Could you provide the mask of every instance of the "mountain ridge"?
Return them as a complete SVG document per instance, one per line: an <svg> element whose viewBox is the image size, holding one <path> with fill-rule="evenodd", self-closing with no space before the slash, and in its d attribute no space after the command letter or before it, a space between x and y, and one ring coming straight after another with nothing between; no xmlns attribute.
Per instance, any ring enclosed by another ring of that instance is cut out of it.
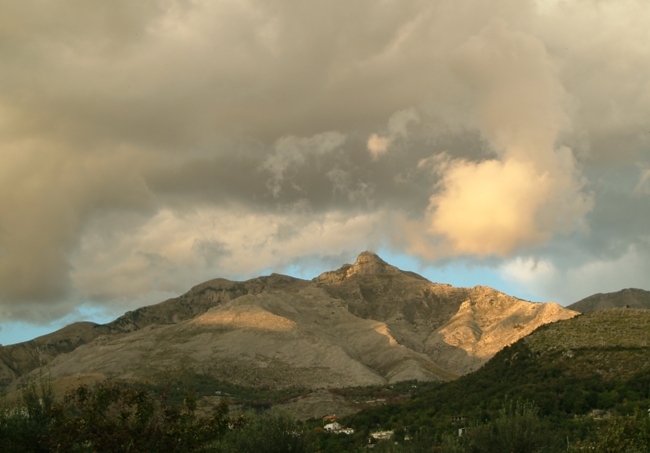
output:
<svg viewBox="0 0 650 453"><path fill-rule="evenodd" d="M615 292L594 294L570 305L567 308L583 313L589 313L598 310L614 308L633 308L650 310L650 291L634 288L628 288Z"/></svg>
<svg viewBox="0 0 650 453"><path fill-rule="evenodd" d="M456 288L447 284L433 283L415 273L402 271L371 252L362 252L356 261L308 280L275 274L239 282L216 278L197 285L181 296L129 312L104 325L83 325L74 340L49 347L51 353L45 354L41 343L0 349L0 377L5 387L12 387L45 367L54 378L76 375L94 374L125 379L139 379L176 369L208 374L242 385L274 388L299 387L311 388L382 384L412 379L427 380L449 380L477 369L500 349L524 336L542 324L577 315L553 303L532 303L512 297L488 287Z"/></svg>

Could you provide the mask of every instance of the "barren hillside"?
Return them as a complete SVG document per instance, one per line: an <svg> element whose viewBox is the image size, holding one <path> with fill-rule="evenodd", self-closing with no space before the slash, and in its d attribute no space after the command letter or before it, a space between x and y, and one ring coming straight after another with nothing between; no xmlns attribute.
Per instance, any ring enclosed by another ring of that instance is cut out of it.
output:
<svg viewBox="0 0 650 453"><path fill-rule="evenodd" d="M514 298L487 287L459 288L430 282L417 274L402 271L386 263L373 253L363 252L355 263L306 281L276 274L243 282L215 279L196 286L183 296L131 312L106 325L80 325L67 341L65 329L56 335L57 341L68 346L47 354L43 353L44 340L0 349L6 383L12 388L21 375L38 373L41 365L55 378L88 374L127 379L142 379L162 373L181 370L210 375L242 385L275 388L301 387L306 388L339 387L390 383L405 380L449 380L477 369L503 347L516 341L542 324L572 317L578 314L552 303L531 303ZM21 362L16 358L20 350L25 358Z"/></svg>
<svg viewBox="0 0 650 453"><path fill-rule="evenodd" d="M623 308L650 309L650 291L646 291L641 289L632 288L628 288L617 292L607 293L599 293L588 297L568 306L569 309L583 313L589 313L598 310L614 308Z"/></svg>

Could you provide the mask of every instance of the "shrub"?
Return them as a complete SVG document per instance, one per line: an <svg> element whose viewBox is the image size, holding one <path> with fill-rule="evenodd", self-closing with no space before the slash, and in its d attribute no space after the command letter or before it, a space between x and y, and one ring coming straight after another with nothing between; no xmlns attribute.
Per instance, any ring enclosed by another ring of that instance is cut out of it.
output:
<svg viewBox="0 0 650 453"><path fill-rule="evenodd" d="M617 416L610 419L609 423L597 432L594 440L578 442L570 448L570 452L589 451L596 453L645 453L650 451L650 419L646 413L642 412L638 412L633 416L629 417Z"/></svg>
<svg viewBox="0 0 650 453"><path fill-rule="evenodd" d="M536 453L562 451L562 442L540 418L538 414L538 409L533 403L517 401L506 403L494 420L486 424L478 425L467 430L462 437L453 436L447 437L445 441L446 451L462 453Z"/></svg>
<svg viewBox="0 0 650 453"><path fill-rule="evenodd" d="M217 445L222 453L309 453L315 451L313 431L298 423L285 413L274 411L270 411L260 416L252 412L246 415L240 428L230 430Z"/></svg>

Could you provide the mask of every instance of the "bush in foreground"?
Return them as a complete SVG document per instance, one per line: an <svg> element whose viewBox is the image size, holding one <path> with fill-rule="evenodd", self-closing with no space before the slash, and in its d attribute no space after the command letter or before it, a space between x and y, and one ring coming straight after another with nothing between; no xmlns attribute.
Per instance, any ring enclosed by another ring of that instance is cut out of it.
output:
<svg viewBox="0 0 650 453"><path fill-rule="evenodd" d="M82 385L67 394L62 402L55 402L51 386L44 380L39 387L32 383L22 389L22 400L19 404L5 405L0 410L0 436L3 452L141 452L174 451L179 452L216 451L209 446L224 435L232 421L228 417L228 408L226 404L217 405L209 418L199 418L195 416L196 401L191 395L187 396L182 407L168 405L165 392L158 398L148 391L123 387L113 382L104 382L92 388Z"/></svg>

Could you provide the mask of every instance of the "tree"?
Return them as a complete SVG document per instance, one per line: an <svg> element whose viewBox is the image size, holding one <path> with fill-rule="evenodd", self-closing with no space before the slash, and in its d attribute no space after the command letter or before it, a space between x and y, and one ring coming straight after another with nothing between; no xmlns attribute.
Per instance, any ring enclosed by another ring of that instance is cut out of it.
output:
<svg viewBox="0 0 650 453"><path fill-rule="evenodd" d="M239 429L230 430L222 440L217 443L223 453L309 453L315 451L314 447L315 441L312 431L305 426L296 422L293 418L282 412L270 411L261 415L249 413Z"/></svg>
<svg viewBox="0 0 650 453"><path fill-rule="evenodd" d="M142 389L127 388L109 381L97 385L92 390L83 384L67 395L62 405L58 406L55 413L50 444L53 451L99 451L122 452L147 452L164 451L191 452L205 450L209 444L225 433L229 422L227 405L223 403L216 407L210 418L202 419L195 418L196 399L188 394L181 408L168 405L165 391L156 402L152 393Z"/></svg>
<svg viewBox="0 0 650 453"><path fill-rule="evenodd" d="M538 409L533 403L516 401L518 402L507 402L499 412L498 416L492 421L486 424L478 425L467 430L464 435L460 437L454 436L446 438L446 446L448 451L462 453L536 453L562 451L562 442L544 423L539 416Z"/></svg>

